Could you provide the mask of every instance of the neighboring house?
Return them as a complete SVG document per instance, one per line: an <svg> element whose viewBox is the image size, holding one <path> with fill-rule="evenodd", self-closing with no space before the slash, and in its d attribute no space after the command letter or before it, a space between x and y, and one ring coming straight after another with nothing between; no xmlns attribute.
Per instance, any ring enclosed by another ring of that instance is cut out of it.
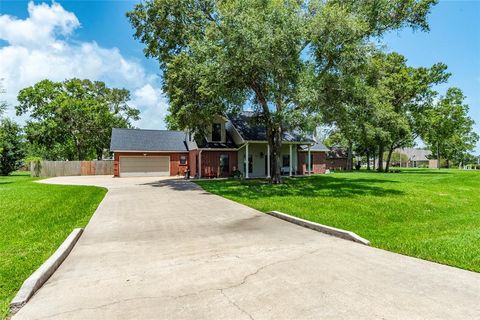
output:
<svg viewBox="0 0 480 320"><path fill-rule="evenodd" d="M249 112L243 112L236 116L223 117L219 116L215 118L208 133L203 139L195 140L190 133L179 131L128 129L113 129L110 149L114 154L114 175L123 177L130 176L169 176L184 175L186 170L190 170L190 177L231 177L235 171L240 171L244 177L268 177L270 170L269 158L271 151L266 140L266 128L252 124L251 118L253 114ZM281 153L281 174L296 175L302 175L310 173L324 173L326 169L333 169L344 168L342 159L335 157L330 157L329 150L322 144L302 135L298 131L284 132Z"/></svg>
<svg viewBox="0 0 480 320"><path fill-rule="evenodd" d="M326 158L327 168L330 170L346 170L347 168L348 156L347 152L343 149L338 147L332 147L328 153L327 151Z"/></svg>
<svg viewBox="0 0 480 320"><path fill-rule="evenodd" d="M392 160L390 164L391 167L399 167L422 168L437 168L437 162L435 159L431 159L431 151L427 149L417 148L399 148L394 150L394 153L401 154L406 157L400 161ZM386 166L386 157L385 155L383 165ZM378 166L378 158L375 162L375 165ZM372 167L375 161L371 160Z"/></svg>
<svg viewBox="0 0 480 320"><path fill-rule="evenodd" d="M415 168L420 167L431 167L436 168L436 160L429 159L431 155L431 151L426 149L416 148L401 148L393 150L398 153L406 155L408 157L408 161L401 163L395 164L401 167L411 167Z"/></svg>

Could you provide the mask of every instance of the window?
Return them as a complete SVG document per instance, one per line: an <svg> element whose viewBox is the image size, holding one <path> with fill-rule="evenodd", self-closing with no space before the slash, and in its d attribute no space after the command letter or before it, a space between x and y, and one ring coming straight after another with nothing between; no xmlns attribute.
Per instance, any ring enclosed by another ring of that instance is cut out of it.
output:
<svg viewBox="0 0 480 320"><path fill-rule="evenodd" d="M228 175L229 171L229 155L227 154L224 154L220 155L220 170L223 175Z"/></svg>
<svg viewBox="0 0 480 320"><path fill-rule="evenodd" d="M310 163L313 169L314 158L314 154L312 152L310 155ZM308 154L306 154L305 159L305 163L308 167Z"/></svg>
<svg viewBox="0 0 480 320"><path fill-rule="evenodd" d="M249 155L248 160L248 172L251 173L253 172L253 156L251 155ZM244 172L246 172L246 167L245 158L244 161Z"/></svg>
<svg viewBox="0 0 480 320"><path fill-rule="evenodd" d="M221 124L219 123L213 123L212 126L212 141L221 141Z"/></svg>
<svg viewBox="0 0 480 320"><path fill-rule="evenodd" d="M187 163L187 156L183 155L181 156L180 157L180 165L186 165Z"/></svg>
<svg viewBox="0 0 480 320"><path fill-rule="evenodd" d="M282 160L282 166L285 167L289 167L290 165L290 159L289 155L283 155Z"/></svg>

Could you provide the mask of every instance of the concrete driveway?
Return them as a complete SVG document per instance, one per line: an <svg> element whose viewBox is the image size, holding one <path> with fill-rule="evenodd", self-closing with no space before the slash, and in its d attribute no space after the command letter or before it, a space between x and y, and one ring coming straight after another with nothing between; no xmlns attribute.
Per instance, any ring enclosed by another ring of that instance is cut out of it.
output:
<svg viewBox="0 0 480 320"><path fill-rule="evenodd" d="M98 177L67 177L48 179L48 183L94 185L107 186L109 190L73 251L57 271L14 319L480 319L480 274L470 272L396 254L328 236L297 226L203 191L191 183L181 180Z"/></svg>

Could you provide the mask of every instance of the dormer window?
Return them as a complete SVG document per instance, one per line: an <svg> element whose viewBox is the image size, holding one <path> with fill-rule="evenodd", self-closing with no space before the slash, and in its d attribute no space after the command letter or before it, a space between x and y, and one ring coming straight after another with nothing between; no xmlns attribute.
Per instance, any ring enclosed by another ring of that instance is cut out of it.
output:
<svg viewBox="0 0 480 320"><path fill-rule="evenodd" d="M213 123L212 126L212 141L218 142L222 140L221 137L221 124L219 123Z"/></svg>

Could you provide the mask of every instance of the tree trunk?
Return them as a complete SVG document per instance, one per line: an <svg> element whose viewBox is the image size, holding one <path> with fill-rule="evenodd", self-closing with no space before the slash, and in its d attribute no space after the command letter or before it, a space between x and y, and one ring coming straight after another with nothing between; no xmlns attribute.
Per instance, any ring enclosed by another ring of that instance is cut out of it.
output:
<svg viewBox="0 0 480 320"><path fill-rule="evenodd" d="M437 167L440 171L441 166L440 157L440 150L439 143L437 140Z"/></svg>
<svg viewBox="0 0 480 320"><path fill-rule="evenodd" d="M446 165L447 169L448 169L450 165L449 160L450 159L446 159Z"/></svg>
<svg viewBox="0 0 480 320"><path fill-rule="evenodd" d="M390 148L389 151L386 162L385 172L388 172L390 167L390 163L392 155L392 154L394 150L393 148Z"/></svg>
<svg viewBox="0 0 480 320"><path fill-rule="evenodd" d="M378 156L378 162L377 171L379 172L383 172L383 158L384 148L383 144L381 144L379 145Z"/></svg>
<svg viewBox="0 0 480 320"><path fill-rule="evenodd" d="M353 158L352 151L353 147L351 142L350 142L348 147L347 164L347 171L351 171L353 166Z"/></svg>
<svg viewBox="0 0 480 320"><path fill-rule="evenodd" d="M82 149L81 145L77 142L76 141L77 157L79 161L82 161L83 160Z"/></svg>
<svg viewBox="0 0 480 320"><path fill-rule="evenodd" d="M376 154L375 152L377 151L374 151L373 154L373 169L375 172L376 168Z"/></svg>
<svg viewBox="0 0 480 320"><path fill-rule="evenodd" d="M267 139L270 146L271 152L270 164L271 170L270 174L271 178L271 184L278 184L282 183L281 175L281 171L280 160L282 143L281 138L282 137L281 128L277 127L272 129L267 130L268 135Z"/></svg>
<svg viewBox="0 0 480 320"><path fill-rule="evenodd" d="M367 166L367 170L369 171L371 170L370 165L370 155L368 151L366 154Z"/></svg>
<svg viewBox="0 0 480 320"><path fill-rule="evenodd" d="M103 149L99 148L97 148L96 151L97 160L102 160L103 154Z"/></svg>

